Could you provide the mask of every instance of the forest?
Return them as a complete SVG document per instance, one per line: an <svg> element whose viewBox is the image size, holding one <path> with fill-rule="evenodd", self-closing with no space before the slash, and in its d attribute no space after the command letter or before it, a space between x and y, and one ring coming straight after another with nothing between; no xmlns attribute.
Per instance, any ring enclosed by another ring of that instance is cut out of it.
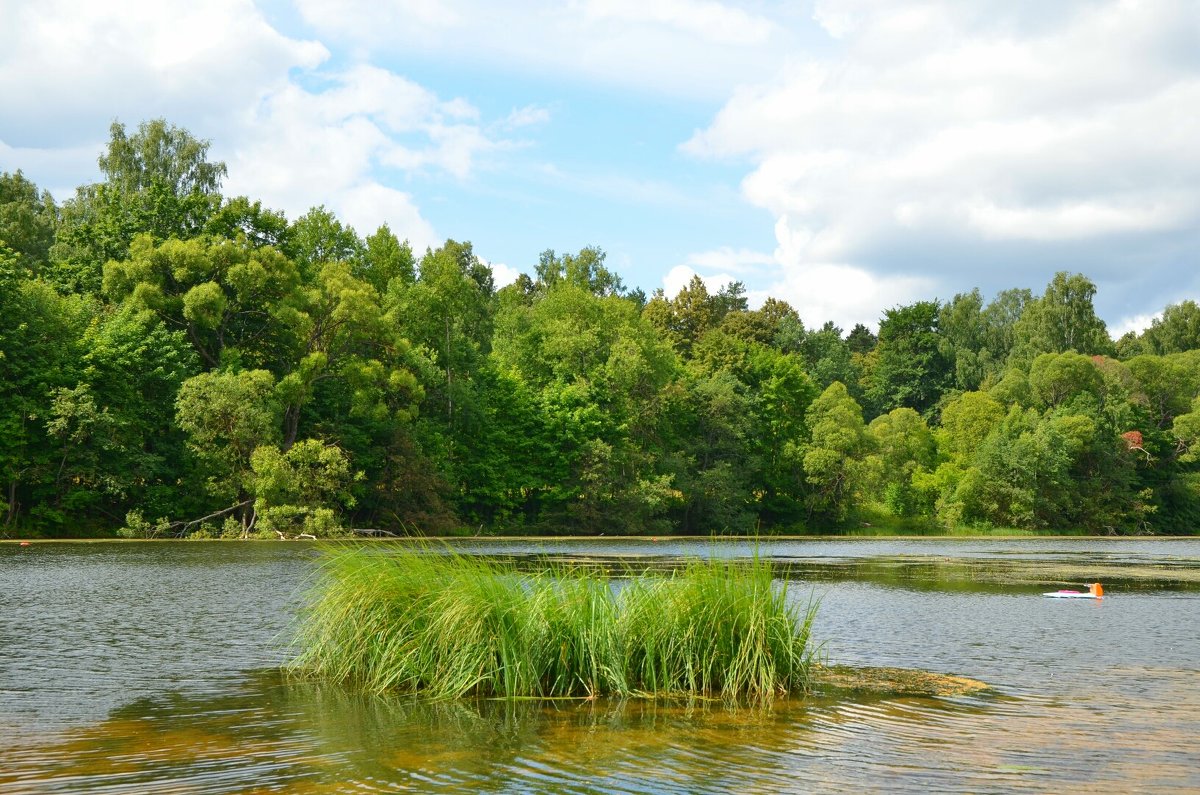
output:
<svg viewBox="0 0 1200 795"><path fill-rule="evenodd" d="M0 536L317 537L365 531L400 534L680 534L821 533L874 528L918 532L1020 531L1185 534L1200 528L1200 307L1189 299L1166 307L1148 329L1113 340L1092 306L1096 287L1083 273L1060 272L1040 293L1016 287L986 299L979 291L888 308L874 330L819 325L776 298L750 310L744 285L734 281L714 293L697 277L675 297L628 288L597 247L545 253L514 283L497 290L488 264L464 241L416 252L384 225L364 238L321 205L292 220L248 197L221 195L226 166L209 159L209 143L161 119L128 130L115 121L99 164L103 179L59 203L18 172L0 174Z"/></svg>

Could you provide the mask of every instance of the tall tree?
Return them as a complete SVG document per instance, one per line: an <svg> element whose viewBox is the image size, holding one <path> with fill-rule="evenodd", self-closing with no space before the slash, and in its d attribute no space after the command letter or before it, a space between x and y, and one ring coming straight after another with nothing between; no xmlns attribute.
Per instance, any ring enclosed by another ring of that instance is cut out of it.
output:
<svg viewBox="0 0 1200 795"><path fill-rule="evenodd" d="M368 282L382 295L387 291L389 285L393 279L400 279L403 284L411 284L416 278L416 267L412 249L407 241L401 242L392 232L388 224L382 224L373 235L366 237L361 264L355 274Z"/></svg>
<svg viewBox="0 0 1200 795"><path fill-rule="evenodd" d="M128 302L157 313L170 328L183 331L207 369L237 362L245 366L274 368L277 372L287 366L296 343L299 277L295 264L272 248L254 248L244 239L233 241L217 238L202 238L157 242L146 234L135 239L126 260L110 262L104 269L103 291L112 302Z"/></svg>
<svg viewBox="0 0 1200 795"><path fill-rule="evenodd" d="M363 245L353 228L342 224L334 214L322 205L311 209L290 225L283 251L297 263L303 276L308 277L317 272L322 265L333 262L344 262L357 264L363 252Z"/></svg>
<svg viewBox="0 0 1200 795"><path fill-rule="evenodd" d="M872 381L866 395L868 402L878 411L889 411L894 408L907 407L923 413L932 408L951 384L953 363L944 354L939 331L939 304L935 301L922 301L909 305L886 310L879 329L878 358L871 375Z"/></svg>
<svg viewBox="0 0 1200 795"><path fill-rule="evenodd" d="M1027 304L1013 330L1014 344L1009 362L1028 365L1039 354L1073 351L1087 355L1115 353L1115 349L1103 321L1096 315L1092 301L1096 291L1095 285L1083 275L1058 272L1047 287L1042 297Z"/></svg>
<svg viewBox="0 0 1200 795"><path fill-rule="evenodd" d="M97 159L106 181L78 188L76 196L62 206L62 225L50 254L55 266L55 281L71 289L99 292L102 267L107 261L124 259L135 236L145 233L159 241L175 238L186 239L200 234L220 205L219 187L227 172L225 163L208 161L209 142L194 137L187 131L159 119L143 122L132 136L119 121L111 124L109 145Z"/></svg>
<svg viewBox="0 0 1200 795"><path fill-rule="evenodd" d="M59 210L48 192L41 191L18 170L14 173L0 172L0 246L6 246L17 255L17 261L27 273L38 273L47 260L58 222Z"/></svg>
<svg viewBox="0 0 1200 795"><path fill-rule="evenodd" d="M1152 319L1151 326L1143 333L1143 339L1149 348L1147 352L1162 355L1200 349L1200 308L1195 301L1189 299L1176 304L1169 305L1164 309L1161 318Z"/></svg>
<svg viewBox="0 0 1200 795"><path fill-rule="evenodd" d="M605 266L606 254L601 248L592 246L583 248L575 255L568 253L561 255L550 249L542 252L535 270L538 289L545 290L564 282L588 291L598 296L621 295L625 293L625 287L620 277Z"/></svg>
<svg viewBox="0 0 1200 795"><path fill-rule="evenodd" d="M807 421L811 431L811 439L803 457L803 468L811 491L809 497L810 517L819 521L839 523L847 518L855 490L865 439L865 432L861 409L840 382L834 382L808 407Z"/></svg>
<svg viewBox="0 0 1200 795"><path fill-rule="evenodd" d="M49 432L45 421L51 416L53 399L64 389L76 386L81 368L81 339L94 314L94 304L78 296L62 296L44 281L23 280L15 252L0 246L0 488L0 508L5 528L31 521L61 529L67 518L58 504L62 448Z"/></svg>
<svg viewBox="0 0 1200 795"><path fill-rule="evenodd" d="M476 256L471 243L448 240L438 250L428 250L421 260L419 274L415 282L408 283L401 279L390 280L384 304L406 338L432 352L440 372L438 383L424 383L432 404L444 412L447 423L454 423L456 396L467 387L471 375L481 367L492 344L495 288L490 269Z"/></svg>

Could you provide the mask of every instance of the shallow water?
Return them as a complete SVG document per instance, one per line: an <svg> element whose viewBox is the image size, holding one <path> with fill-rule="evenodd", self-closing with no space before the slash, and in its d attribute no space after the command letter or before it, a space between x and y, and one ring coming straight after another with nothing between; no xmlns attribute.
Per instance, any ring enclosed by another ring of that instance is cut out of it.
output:
<svg viewBox="0 0 1200 795"><path fill-rule="evenodd" d="M920 668L983 679L994 688L977 696L946 698L825 695L778 701L769 708L654 702L541 702L465 701L448 704L359 696L335 687L283 680L277 672L299 596L318 549L301 543L113 543L0 545L0 792L359 792L420 791L565 792L1058 791L1200 790L1200 589L1181 574L1200 569L1200 540L1017 539L1013 540L888 539L745 542L613 541L591 542L468 541L463 550L482 554L587 556L663 563L688 555L761 555L781 561L796 598L822 600L814 632L832 663ZM1121 570L1130 578L1106 581L1105 601L1042 599L1040 581L1061 571Z"/></svg>

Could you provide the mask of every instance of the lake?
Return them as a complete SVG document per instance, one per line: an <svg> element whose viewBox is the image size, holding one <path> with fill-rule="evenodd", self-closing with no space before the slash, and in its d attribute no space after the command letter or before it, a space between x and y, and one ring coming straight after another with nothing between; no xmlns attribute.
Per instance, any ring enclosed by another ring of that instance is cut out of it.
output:
<svg viewBox="0 0 1200 795"><path fill-rule="evenodd" d="M685 555L761 556L775 561L795 598L821 600L814 633L830 663L927 669L984 680L992 689L976 695L944 698L816 695L754 708L664 701L462 701L433 704L405 697L367 697L334 686L285 679L278 673L301 594L321 547L300 542L117 542L0 544L0 792L81 792L623 792L1026 791L1200 791L1200 539L831 539L720 542L634 539L457 541L456 547L475 554L593 560L617 570L669 565ZM1095 580L1105 583L1105 600L1045 600L1039 593Z"/></svg>

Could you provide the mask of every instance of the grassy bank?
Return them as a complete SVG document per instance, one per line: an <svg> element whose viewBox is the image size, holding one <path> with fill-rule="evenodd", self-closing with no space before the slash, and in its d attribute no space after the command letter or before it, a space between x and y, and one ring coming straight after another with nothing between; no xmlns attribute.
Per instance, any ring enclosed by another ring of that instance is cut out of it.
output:
<svg viewBox="0 0 1200 795"><path fill-rule="evenodd" d="M518 571L511 564L427 548L384 554L341 549L325 560L297 637L299 654L290 665L292 671L356 685L369 690L414 692L440 699L471 695L521 697L694 694L764 698L806 688L813 656L808 637L816 607L804 610L789 601L785 586L774 582L770 565L763 561L695 561L672 573L648 574L616 582L590 569L559 566L532 572Z"/></svg>

